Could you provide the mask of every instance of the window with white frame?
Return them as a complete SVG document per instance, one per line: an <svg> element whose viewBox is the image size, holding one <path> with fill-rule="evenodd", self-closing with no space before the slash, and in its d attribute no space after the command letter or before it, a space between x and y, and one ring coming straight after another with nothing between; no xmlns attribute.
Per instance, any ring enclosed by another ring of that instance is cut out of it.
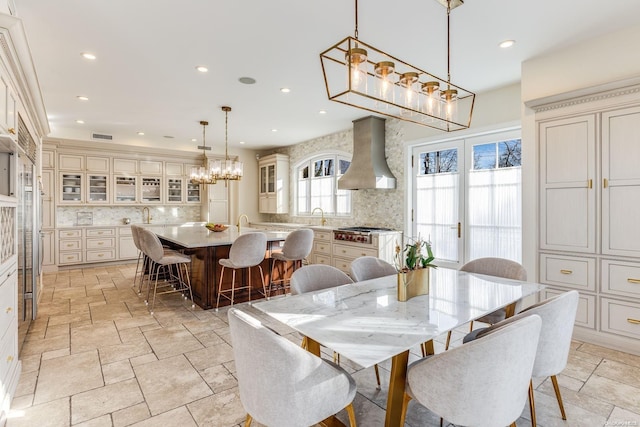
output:
<svg viewBox="0 0 640 427"><path fill-rule="evenodd" d="M342 216L351 216L351 192L347 190L338 190L337 180L345 173L351 162L350 158L344 155L329 153L306 159L298 164L296 168L296 215L310 215L313 209L319 207L324 211L325 215Z"/></svg>

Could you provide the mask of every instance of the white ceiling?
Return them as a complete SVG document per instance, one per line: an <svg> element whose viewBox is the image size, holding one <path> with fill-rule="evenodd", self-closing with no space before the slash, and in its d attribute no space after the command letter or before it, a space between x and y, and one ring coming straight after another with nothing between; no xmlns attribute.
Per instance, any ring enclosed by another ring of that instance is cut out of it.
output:
<svg viewBox="0 0 640 427"><path fill-rule="evenodd" d="M354 2L341 0L308 1L292 0L15 0L18 15L24 22L52 130L50 136L88 139L91 131L114 135L114 142L174 148L193 148L202 141L201 120L208 120L207 143L219 151L224 140L224 113L219 109L224 104L234 108L229 117L229 151L245 140L244 148L263 148L288 145L349 128L352 120L368 114L364 111L327 101L318 53L354 32ZM574 43L639 23L640 0L469 0L451 13L452 82L476 93L519 81L522 61ZM434 0L359 0L359 39L437 76L446 77L446 10ZM516 39L515 47L500 50L498 43L506 39ZM237 82L242 75L256 78L257 84L248 86ZM95 62L81 58L81 51L97 54ZM195 71L197 64L209 67L208 74ZM90 97L88 102L77 101L78 94ZM282 86L292 89L287 95L280 92Z"/></svg>

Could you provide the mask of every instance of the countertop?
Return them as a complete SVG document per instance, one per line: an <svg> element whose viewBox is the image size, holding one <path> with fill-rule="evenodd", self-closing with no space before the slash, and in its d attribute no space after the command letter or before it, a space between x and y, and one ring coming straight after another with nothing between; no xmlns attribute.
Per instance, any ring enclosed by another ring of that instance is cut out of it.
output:
<svg viewBox="0 0 640 427"><path fill-rule="evenodd" d="M289 233L280 231L267 231L242 226L240 234L234 226L230 226L227 230L220 232L216 232L210 231L203 226L182 226L165 226L164 230L156 231L158 237L186 248L197 248L202 247L231 245L240 235L252 232L260 231L265 233L267 237L267 241L283 241Z"/></svg>

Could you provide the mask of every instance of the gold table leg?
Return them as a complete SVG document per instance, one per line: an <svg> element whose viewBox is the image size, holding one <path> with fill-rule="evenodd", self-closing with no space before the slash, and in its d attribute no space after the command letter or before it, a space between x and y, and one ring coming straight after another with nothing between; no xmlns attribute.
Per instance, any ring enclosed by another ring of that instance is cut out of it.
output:
<svg viewBox="0 0 640 427"><path fill-rule="evenodd" d="M408 350L397 355L393 356L387 402L385 423L385 427L401 427L402 413L404 395L406 384L406 376L409 354Z"/></svg>

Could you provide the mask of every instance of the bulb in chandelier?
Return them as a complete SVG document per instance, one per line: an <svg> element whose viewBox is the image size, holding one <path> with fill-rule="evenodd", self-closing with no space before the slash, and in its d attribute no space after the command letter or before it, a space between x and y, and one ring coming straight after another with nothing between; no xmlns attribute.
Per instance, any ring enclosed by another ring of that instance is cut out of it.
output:
<svg viewBox="0 0 640 427"><path fill-rule="evenodd" d="M393 82L391 81L394 72L395 66L394 62L388 61L382 61L375 64L374 72L377 77L376 82L376 95L380 100L392 103L394 102ZM381 106L388 107L388 105L381 103Z"/></svg>
<svg viewBox="0 0 640 427"><path fill-rule="evenodd" d="M428 115L434 117L428 117L424 119L426 120L432 121L436 118L440 116L440 97L439 82L435 81L432 81L421 84L421 90L425 97L423 104L423 112Z"/></svg>
<svg viewBox="0 0 640 427"><path fill-rule="evenodd" d="M405 109L401 114L413 115L419 110L419 100L416 88L418 80L418 73L414 72L408 72L401 74L399 82L403 89L402 88L401 102Z"/></svg>
<svg viewBox="0 0 640 427"><path fill-rule="evenodd" d="M442 91L441 96L444 103L445 112L445 119L448 121L457 121L457 117L458 91L454 89L449 89Z"/></svg>
<svg viewBox="0 0 640 427"><path fill-rule="evenodd" d="M367 72L366 68L367 60L367 51L363 48L355 48L349 49L345 56L346 61L348 61L348 68L350 73L348 79L348 83L352 90L361 92L367 94Z"/></svg>

